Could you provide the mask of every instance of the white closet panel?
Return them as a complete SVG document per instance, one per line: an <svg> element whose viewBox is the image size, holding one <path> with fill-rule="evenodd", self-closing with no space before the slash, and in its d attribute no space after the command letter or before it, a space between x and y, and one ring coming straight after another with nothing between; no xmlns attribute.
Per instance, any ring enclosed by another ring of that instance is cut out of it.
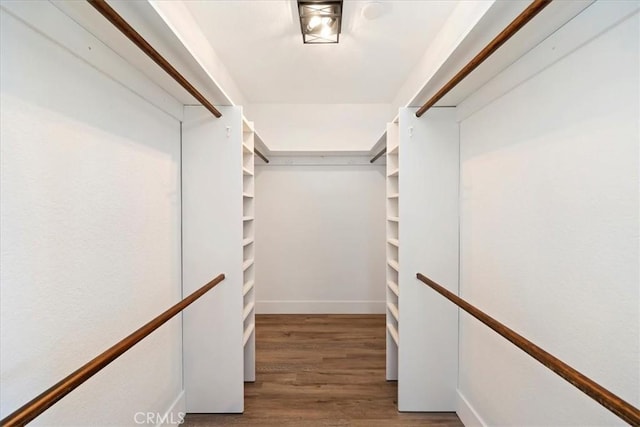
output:
<svg viewBox="0 0 640 427"><path fill-rule="evenodd" d="M416 273L420 272L457 294L458 290L459 195L459 129L453 108L433 108L420 118L415 117L416 108L400 108L398 125L399 133L399 240L401 247L399 254L399 321L398 336L400 344L398 355L398 410L403 411L455 411L456 403L458 352L458 310L454 305L416 279Z"/></svg>
<svg viewBox="0 0 640 427"><path fill-rule="evenodd" d="M187 413L235 413L243 411L244 376L243 357L243 241L243 225L252 222L242 220L253 213L243 212L243 192L252 195L252 188L247 188L243 181L243 168L252 173L252 165L243 163L243 134L242 111L240 107L219 107L223 117L215 118L203 106L185 107L182 144L183 229L183 295L188 295L222 272L227 278L199 300L185 310L183 320L184 352L184 382Z"/></svg>

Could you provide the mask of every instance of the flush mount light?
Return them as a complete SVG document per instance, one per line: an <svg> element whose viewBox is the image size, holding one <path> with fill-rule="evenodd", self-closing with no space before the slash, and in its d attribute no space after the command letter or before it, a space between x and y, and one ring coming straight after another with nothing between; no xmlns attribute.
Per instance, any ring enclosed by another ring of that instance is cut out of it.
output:
<svg viewBox="0 0 640 427"><path fill-rule="evenodd" d="M303 42L307 44L317 44L338 43L341 29L341 21L343 0L298 0L298 6Z"/></svg>

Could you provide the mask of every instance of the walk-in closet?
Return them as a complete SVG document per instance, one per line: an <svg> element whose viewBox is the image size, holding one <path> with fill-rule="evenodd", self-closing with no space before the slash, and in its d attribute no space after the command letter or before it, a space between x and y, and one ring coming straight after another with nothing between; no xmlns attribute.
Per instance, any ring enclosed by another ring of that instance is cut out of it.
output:
<svg viewBox="0 0 640 427"><path fill-rule="evenodd" d="M589 426L640 425L640 4L638 0L208 0L0 0L0 417L2 426L290 426Z"/></svg>

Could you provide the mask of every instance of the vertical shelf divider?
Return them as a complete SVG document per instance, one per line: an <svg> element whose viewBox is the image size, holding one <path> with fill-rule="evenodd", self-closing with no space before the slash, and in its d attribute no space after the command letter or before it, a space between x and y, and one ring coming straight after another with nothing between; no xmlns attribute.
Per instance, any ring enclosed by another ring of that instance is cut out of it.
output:
<svg viewBox="0 0 640 427"><path fill-rule="evenodd" d="M386 308L386 379L393 381L398 379L399 327L399 318L398 311L400 307L400 295L398 290L399 276L399 253L400 249L399 232L400 225L399 220L399 181L400 177L399 162L399 134L397 122L387 123L386 140L386 227Z"/></svg>
<svg viewBox="0 0 640 427"><path fill-rule="evenodd" d="M241 151L242 137L242 113L240 107L220 106L222 118L215 118L203 106L185 106L182 130L182 262L183 296L190 294L219 274L224 273L226 277L215 289L183 313L183 356L185 401L185 412L204 413L242 413L244 409L243 353L242 338L243 331L242 266L243 212Z"/></svg>
<svg viewBox="0 0 640 427"><path fill-rule="evenodd" d="M242 161L243 199L243 239L241 243L243 252L243 265L249 266L243 269L243 283L242 287L243 303L243 347L244 369L244 382L255 382L255 264L254 260L255 254L255 226L254 222L255 214L255 182L254 153L255 139L254 124L243 118Z"/></svg>
<svg viewBox="0 0 640 427"><path fill-rule="evenodd" d="M400 178L399 187L399 244L412 250L400 252L397 265L399 272L398 291L402 302L397 308L399 318L398 341L402 344L398 352L398 409L403 412L440 412L455 411L457 406L458 354L458 340L450 338L458 335L458 309L452 304L443 304L433 292L416 279L417 272L434 279L454 293L458 294L459 218L459 129L455 109L434 107L420 118L416 117L417 108L403 108L399 109L398 130L399 147L398 154ZM387 251L394 251L393 246L387 243Z"/></svg>

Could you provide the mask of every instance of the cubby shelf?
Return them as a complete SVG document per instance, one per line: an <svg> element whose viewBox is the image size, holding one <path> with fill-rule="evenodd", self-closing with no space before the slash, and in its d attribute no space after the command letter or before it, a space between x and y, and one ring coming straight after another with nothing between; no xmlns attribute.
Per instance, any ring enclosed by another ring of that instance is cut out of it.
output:
<svg viewBox="0 0 640 427"><path fill-rule="evenodd" d="M391 217L387 217L387 220L391 222L399 222L399 217L395 216L389 216Z"/></svg>
<svg viewBox="0 0 640 427"><path fill-rule="evenodd" d="M393 316L396 320L397 322L399 319L399 314L398 307L394 304L391 302L387 302L387 307Z"/></svg>
<svg viewBox="0 0 640 427"><path fill-rule="evenodd" d="M399 265L397 261L393 260L388 260L388 265L396 271L399 271Z"/></svg>
<svg viewBox="0 0 640 427"><path fill-rule="evenodd" d="M243 168L243 175L248 176L253 176L254 174L253 172L246 168Z"/></svg>
<svg viewBox="0 0 640 427"><path fill-rule="evenodd" d="M390 177L397 177L399 173L399 169L397 168L393 170L394 171L389 172L387 176Z"/></svg>
<svg viewBox="0 0 640 427"><path fill-rule="evenodd" d="M399 296L399 288L397 284L390 280L386 282L388 287L396 296Z"/></svg>
<svg viewBox="0 0 640 427"><path fill-rule="evenodd" d="M254 331L255 327L255 325L256 324L252 323L245 329L243 336L243 346L246 346L249 339Z"/></svg>
<svg viewBox="0 0 640 427"><path fill-rule="evenodd" d="M386 196L390 199L394 199L399 198L399 194L397 193L393 193Z"/></svg>
<svg viewBox="0 0 640 427"><path fill-rule="evenodd" d="M254 217L252 216L243 216L243 222L252 221L254 220Z"/></svg>
<svg viewBox="0 0 640 427"><path fill-rule="evenodd" d="M393 239L391 238L387 240L387 244L388 243L396 247L399 247L399 241L397 239Z"/></svg>
<svg viewBox="0 0 640 427"><path fill-rule="evenodd" d="M251 280L244 284L242 292L243 296L244 296L254 287L254 283L256 283L252 280Z"/></svg>
<svg viewBox="0 0 640 427"><path fill-rule="evenodd" d="M397 346L399 346L399 338L397 329L390 323L387 323L387 329L389 333L396 345Z"/></svg>
<svg viewBox="0 0 640 427"><path fill-rule="evenodd" d="M255 305L254 301L250 302L244 307L243 316L243 321L246 320L249 315L253 310Z"/></svg>
<svg viewBox="0 0 640 427"><path fill-rule="evenodd" d="M254 239L252 238L247 238L243 240L243 246L247 246L253 243L254 241Z"/></svg>
<svg viewBox="0 0 640 427"><path fill-rule="evenodd" d="M243 198L253 198L255 197L251 194L245 192L244 194L243 192Z"/></svg>
<svg viewBox="0 0 640 427"><path fill-rule="evenodd" d="M243 271L245 271L254 263L254 259L252 257L251 259L245 260L242 267Z"/></svg>

